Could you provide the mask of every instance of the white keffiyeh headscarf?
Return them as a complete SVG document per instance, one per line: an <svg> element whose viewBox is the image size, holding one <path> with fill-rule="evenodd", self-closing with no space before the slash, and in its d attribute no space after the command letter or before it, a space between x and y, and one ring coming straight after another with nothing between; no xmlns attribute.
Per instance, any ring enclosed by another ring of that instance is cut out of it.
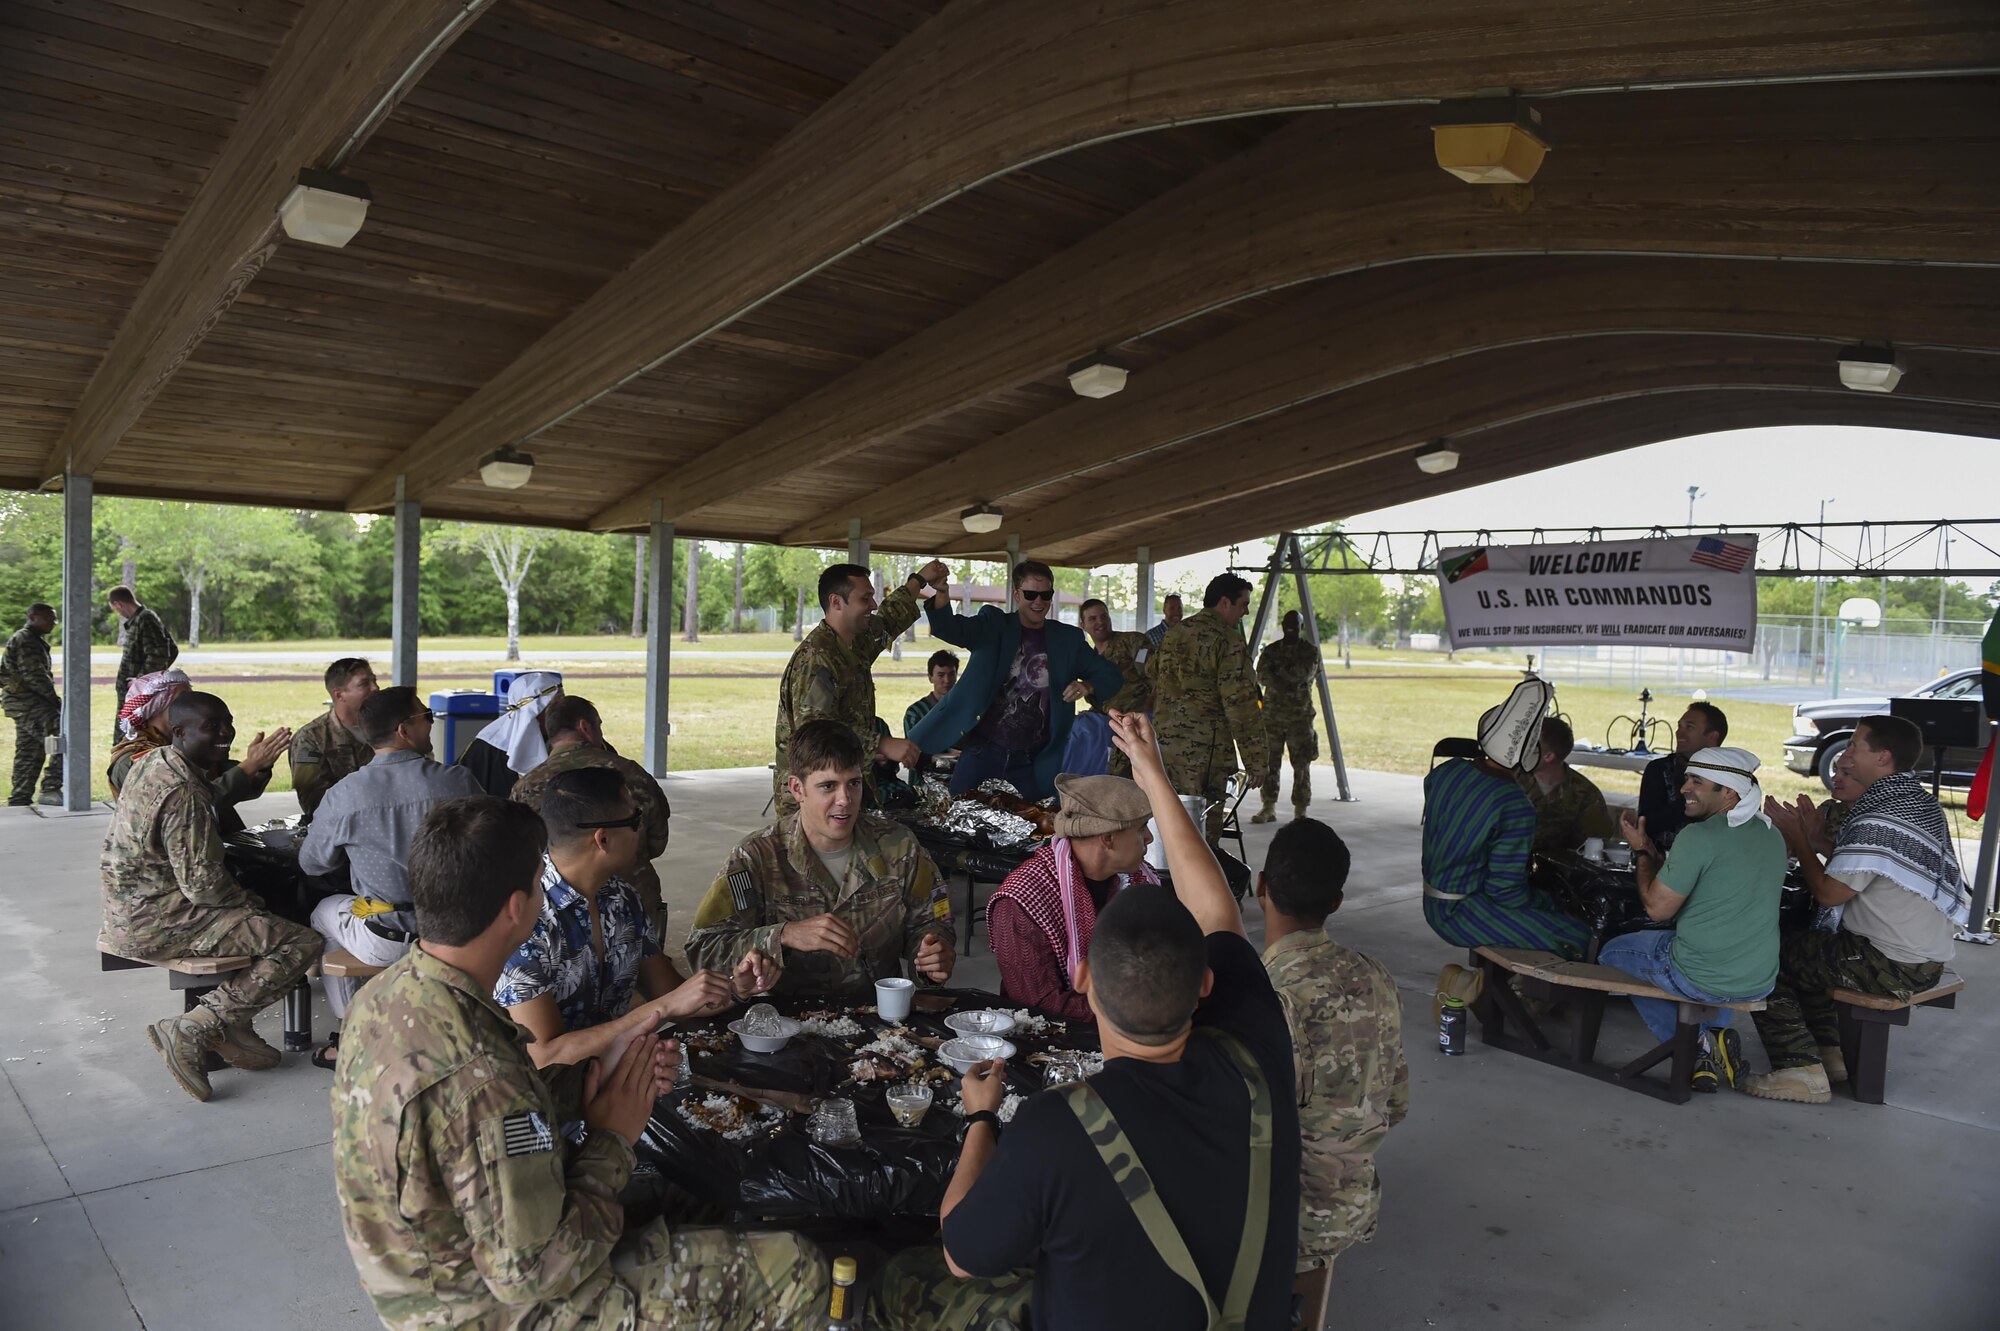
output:
<svg viewBox="0 0 2000 1331"><path fill-rule="evenodd" d="M1710 747L1697 752L1686 764L1687 772L1736 792L1739 798L1737 804L1725 814L1728 826L1740 826L1754 818L1770 826L1770 819L1763 813L1764 795L1755 774L1760 765L1759 759L1748 750L1732 747Z"/></svg>
<svg viewBox="0 0 2000 1331"><path fill-rule="evenodd" d="M524 776L546 760L549 752L540 722L541 715L562 693L561 676L555 672L530 671L516 676L509 684L503 714L480 732L478 738L506 753L509 769Z"/></svg>

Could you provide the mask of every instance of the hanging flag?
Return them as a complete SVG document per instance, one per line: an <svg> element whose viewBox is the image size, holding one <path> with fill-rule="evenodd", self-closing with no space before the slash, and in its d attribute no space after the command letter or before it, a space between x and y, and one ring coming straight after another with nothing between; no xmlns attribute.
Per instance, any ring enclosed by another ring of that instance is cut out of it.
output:
<svg viewBox="0 0 2000 1331"><path fill-rule="evenodd" d="M1440 572L1445 582L1454 583L1488 568L1487 551L1484 546L1460 552L1448 558L1440 558Z"/></svg>
<svg viewBox="0 0 2000 1331"><path fill-rule="evenodd" d="M1751 562L1755 552L1754 544L1746 546L1713 537L1700 537L1689 557L1691 563L1713 568L1732 573L1740 572Z"/></svg>

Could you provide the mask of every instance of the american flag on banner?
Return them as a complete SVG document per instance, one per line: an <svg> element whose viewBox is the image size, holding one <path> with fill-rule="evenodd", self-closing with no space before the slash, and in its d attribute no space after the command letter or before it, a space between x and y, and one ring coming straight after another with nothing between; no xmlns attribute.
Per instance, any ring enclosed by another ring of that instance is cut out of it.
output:
<svg viewBox="0 0 2000 1331"><path fill-rule="evenodd" d="M1698 541L1694 552L1689 556L1692 563L1731 573L1741 572L1749 563L1753 556L1753 547L1734 544L1714 537L1704 537Z"/></svg>

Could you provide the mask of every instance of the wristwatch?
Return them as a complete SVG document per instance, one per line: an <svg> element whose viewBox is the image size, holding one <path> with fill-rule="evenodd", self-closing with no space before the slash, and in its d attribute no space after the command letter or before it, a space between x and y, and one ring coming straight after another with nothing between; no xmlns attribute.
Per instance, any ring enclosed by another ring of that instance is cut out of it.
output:
<svg viewBox="0 0 2000 1331"><path fill-rule="evenodd" d="M972 1127L976 1124L982 1122L990 1123L994 1128L996 1139L1003 1130L1003 1124L997 1112L990 1110L985 1110L966 1115L962 1122L959 1138L961 1145L966 1140Z"/></svg>

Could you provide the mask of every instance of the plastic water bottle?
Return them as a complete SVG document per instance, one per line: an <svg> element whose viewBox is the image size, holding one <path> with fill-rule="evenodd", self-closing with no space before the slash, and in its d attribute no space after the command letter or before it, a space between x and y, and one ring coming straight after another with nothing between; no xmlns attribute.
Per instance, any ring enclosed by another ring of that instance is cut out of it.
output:
<svg viewBox="0 0 2000 1331"><path fill-rule="evenodd" d="M1465 1041L1468 1018L1465 1002L1454 998L1444 998L1441 1003L1441 1012L1439 1026L1439 1046L1443 1053L1449 1056L1456 1056L1465 1054Z"/></svg>

